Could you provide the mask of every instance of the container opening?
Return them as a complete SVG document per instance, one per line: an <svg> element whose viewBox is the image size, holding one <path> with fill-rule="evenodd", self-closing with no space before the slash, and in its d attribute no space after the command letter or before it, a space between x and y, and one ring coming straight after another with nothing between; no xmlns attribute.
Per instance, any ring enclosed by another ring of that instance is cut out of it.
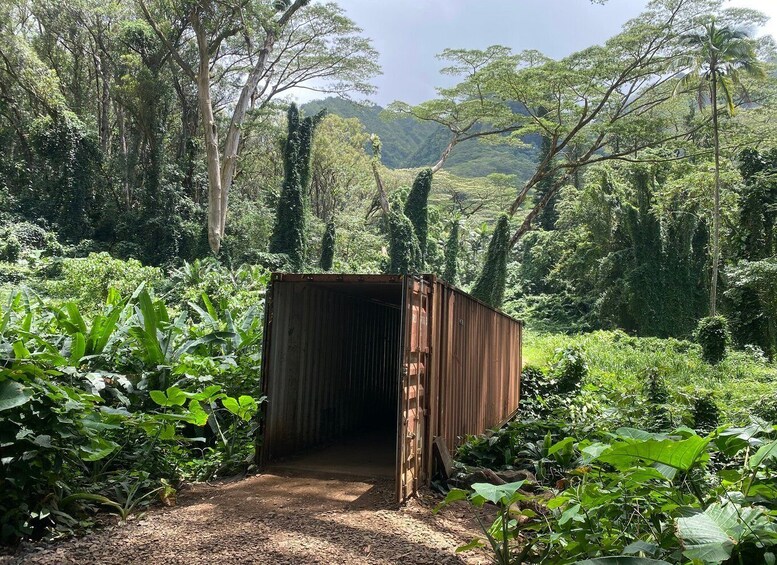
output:
<svg viewBox="0 0 777 565"><path fill-rule="evenodd" d="M275 281L273 285L271 334L265 387L268 398L262 460L271 466L318 473L343 473L360 476L391 477L395 476L402 285L398 282L369 282Z"/></svg>

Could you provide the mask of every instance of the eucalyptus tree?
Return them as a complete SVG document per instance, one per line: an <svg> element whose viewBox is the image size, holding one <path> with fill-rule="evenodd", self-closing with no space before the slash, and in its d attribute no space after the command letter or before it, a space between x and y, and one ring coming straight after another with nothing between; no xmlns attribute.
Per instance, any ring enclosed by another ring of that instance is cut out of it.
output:
<svg viewBox="0 0 777 565"><path fill-rule="evenodd" d="M699 91L699 105L703 106L708 95L711 108L715 171L713 198L712 263L710 289L710 316L715 316L717 309L717 294L720 259L720 227L721 219L720 200L721 186L720 173L721 163L719 111L719 100L722 98L730 114L735 113L737 90L746 94L741 81L743 75L760 78L765 76L764 68L758 59L755 42L744 29L737 29L729 25L720 23L712 16L708 21L704 22L697 31L682 36L682 42L689 47L690 53L681 62L688 70L682 82L687 85L694 85Z"/></svg>
<svg viewBox="0 0 777 565"><path fill-rule="evenodd" d="M243 145L242 128L249 111L264 110L273 99L297 87L326 93L371 92L369 78L379 71L376 52L369 41L360 35L361 31L335 3L318 4L305 0L243 0L190 2L186 0L138 0L140 11L170 52L173 61L197 87L198 106L205 142L209 184L208 205L208 239L213 252L218 254L225 229L230 190L237 172L237 161ZM226 112L230 115L223 141L219 131L220 114Z"/></svg>

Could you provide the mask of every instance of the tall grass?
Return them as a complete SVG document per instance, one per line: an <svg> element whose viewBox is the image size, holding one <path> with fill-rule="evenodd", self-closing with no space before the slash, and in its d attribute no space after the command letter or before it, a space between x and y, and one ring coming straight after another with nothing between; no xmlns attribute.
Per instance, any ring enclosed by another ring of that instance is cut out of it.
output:
<svg viewBox="0 0 777 565"><path fill-rule="evenodd" d="M666 380L675 404L688 404L702 393L712 392L726 422L746 422L751 414L774 418L769 412L777 409L777 365L756 354L731 350L726 359L716 366L702 361L700 347L694 343L674 339L636 338L619 331L599 331L572 336L560 334L537 334L528 332L524 339L524 358L527 365L547 366L557 350L574 345L582 347L590 370L585 382L587 388L623 394L635 394L641 392L647 370L656 367Z"/></svg>

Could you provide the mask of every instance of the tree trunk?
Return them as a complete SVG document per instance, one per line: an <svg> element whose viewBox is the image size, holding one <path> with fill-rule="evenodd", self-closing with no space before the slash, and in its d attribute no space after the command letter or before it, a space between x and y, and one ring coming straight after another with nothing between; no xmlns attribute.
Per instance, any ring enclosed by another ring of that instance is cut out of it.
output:
<svg viewBox="0 0 777 565"><path fill-rule="evenodd" d="M710 291L710 316L715 316L717 312L717 289L720 255L720 157L717 98L717 75L715 66L713 66L711 74L712 75L711 90L713 121L714 154L715 160L713 218L712 251L712 267Z"/></svg>
<svg viewBox="0 0 777 565"><path fill-rule="evenodd" d="M437 173L444 165L446 161L459 141L458 136L454 136L453 138L443 151L440 158L436 164L431 167L432 173Z"/></svg>
<svg viewBox="0 0 777 565"><path fill-rule="evenodd" d="M240 96L234 110L228 131L226 135L221 172L221 187L222 191L221 204L222 224L225 225L225 217L228 205L228 194L234 179L240 145L243 122L250 103L264 72L267 60L277 39L277 33L273 30L269 30L266 36L257 61L252 69L246 82L241 91Z"/></svg>
<svg viewBox="0 0 777 565"><path fill-rule="evenodd" d="M199 54L199 64L197 76L198 100L204 132L209 183L208 202L208 224L207 228L209 245L214 254L218 254L223 236L223 222L224 216L222 212L223 192L221 181L221 173L218 132L213 110L210 88L209 64L210 60L206 33L199 19L199 15L195 12L192 21L196 36Z"/></svg>
<svg viewBox="0 0 777 565"><path fill-rule="evenodd" d="M97 59L99 66L99 73L101 85L100 94L100 103L99 130L101 150L108 160L111 156L111 132L112 132L110 120L111 97L110 84L111 72L107 55L101 51Z"/></svg>

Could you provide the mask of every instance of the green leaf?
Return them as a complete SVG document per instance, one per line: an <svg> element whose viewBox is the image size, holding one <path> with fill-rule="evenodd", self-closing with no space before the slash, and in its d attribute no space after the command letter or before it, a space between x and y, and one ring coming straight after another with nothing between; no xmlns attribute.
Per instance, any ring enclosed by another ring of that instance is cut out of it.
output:
<svg viewBox="0 0 777 565"><path fill-rule="evenodd" d="M748 466L752 469L757 468L762 463L769 460L777 459L777 440L762 446L761 446L755 454L749 459Z"/></svg>
<svg viewBox="0 0 777 565"><path fill-rule="evenodd" d="M157 390L153 390L149 392L149 394L152 400L157 404L164 407L169 405L167 397L164 392Z"/></svg>
<svg viewBox="0 0 777 565"><path fill-rule="evenodd" d="M70 361L71 365L77 366L84 355L86 350L86 340L84 336L80 331L72 335Z"/></svg>
<svg viewBox="0 0 777 565"><path fill-rule="evenodd" d="M678 518L675 523L678 536L681 540L684 550L683 554L690 559L696 559L708 563L720 563L730 558L735 543L718 521L720 517L717 513L710 513L709 510L690 517Z"/></svg>
<svg viewBox="0 0 777 565"><path fill-rule="evenodd" d="M30 351L27 349L22 341L17 341L13 343L12 349L14 353L14 358L19 360L24 359L30 359L31 355Z"/></svg>
<svg viewBox="0 0 777 565"><path fill-rule="evenodd" d="M552 510L558 508L562 506L569 501L569 498L562 496L558 496L549 500L546 505L548 509Z"/></svg>
<svg viewBox="0 0 777 565"><path fill-rule="evenodd" d="M0 411L8 410L25 404L31 399L32 395L23 385L15 381L8 380L0 382Z"/></svg>
<svg viewBox="0 0 777 565"><path fill-rule="evenodd" d="M507 501L513 497L518 490L522 487L525 482L524 480L516 482L500 485L495 485L487 483L476 483L471 486L475 494L492 503L498 504L502 501Z"/></svg>
<svg viewBox="0 0 777 565"><path fill-rule="evenodd" d="M170 406L182 406L186 401L186 395L180 388L176 387L169 387L166 392L168 400Z"/></svg>
<svg viewBox="0 0 777 565"><path fill-rule="evenodd" d="M119 448L119 445L113 442L105 440L101 438L92 438L89 446L82 446L80 449L79 454L82 459L86 461L97 461L106 457Z"/></svg>
<svg viewBox="0 0 777 565"><path fill-rule="evenodd" d="M644 440L654 439L659 440L667 439L666 434L653 433L639 429L623 427L616 430L616 435L621 438L627 439Z"/></svg>
<svg viewBox="0 0 777 565"><path fill-rule="evenodd" d="M597 458L601 461L610 463L618 467L630 466L636 460L662 464L667 466L686 471L693 467L702 457L710 440L695 435L681 441L669 440L650 440L617 444Z"/></svg>
<svg viewBox="0 0 777 565"><path fill-rule="evenodd" d="M161 428L161 430L159 433L158 438L165 441L170 440L174 438L176 429L174 424L168 423Z"/></svg>
<svg viewBox="0 0 777 565"><path fill-rule="evenodd" d="M564 449L568 446L573 444L575 440L571 437L567 437L551 446L548 451L548 457Z"/></svg>
<svg viewBox="0 0 777 565"><path fill-rule="evenodd" d="M231 413L237 415L239 414L239 404L237 400L233 397L226 396L228 397L223 398L222 401L223 406Z"/></svg>
<svg viewBox="0 0 777 565"><path fill-rule="evenodd" d="M460 553L472 550L478 548L483 547L485 545L481 539L476 538L466 544L460 546L456 548L456 553Z"/></svg>
<svg viewBox="0 0 777 565"><path fill-rule="evenodd" d="M654 555L660 550L660 546L655 544L646 542L642 540L638 540L626 546L623 550L623 553L630 555L638 553L644 553L650 555Z"/></svg>
<svg viewBox="0 0 777 565"><path fill-rule="evenodd" d="M67 302L64 306L68 313L71 322L77 327L79 332L83 334L87 334L87 326L80 313L78 306L72 302Z"/></svg>
<svg viewBox="0 0 777 565"><path fill-rule="evenodd" d="M150 391L149 394L152 400L159 405L164 407L181 406L186 402L187 396L179 387L169 387L166 392L155 390Z"/></svg>
<svg viewBox="0 0 777 565"><path fill-rule="evenodd" d="M189 404L189 413L191 417L191 423L198 426L204 426L207 422L209 416L207 412L202 408L198 400L191 400Z"/></svg>
<svg viewBox="0 0 777 565"><path fill-rule="evenodd" d="M561 516L558 522L559 525L563 525L576 517L579 513L581 506L580 504L575 504L564 511Z"/></svg>
<svg viewBox="0 0 777 565"><path fill-rule="evenodd" d="M584 463L589 463L598 458L600 455L611 447L609 444L599 443L594 443L581 449L582 458Z"/></svg>

